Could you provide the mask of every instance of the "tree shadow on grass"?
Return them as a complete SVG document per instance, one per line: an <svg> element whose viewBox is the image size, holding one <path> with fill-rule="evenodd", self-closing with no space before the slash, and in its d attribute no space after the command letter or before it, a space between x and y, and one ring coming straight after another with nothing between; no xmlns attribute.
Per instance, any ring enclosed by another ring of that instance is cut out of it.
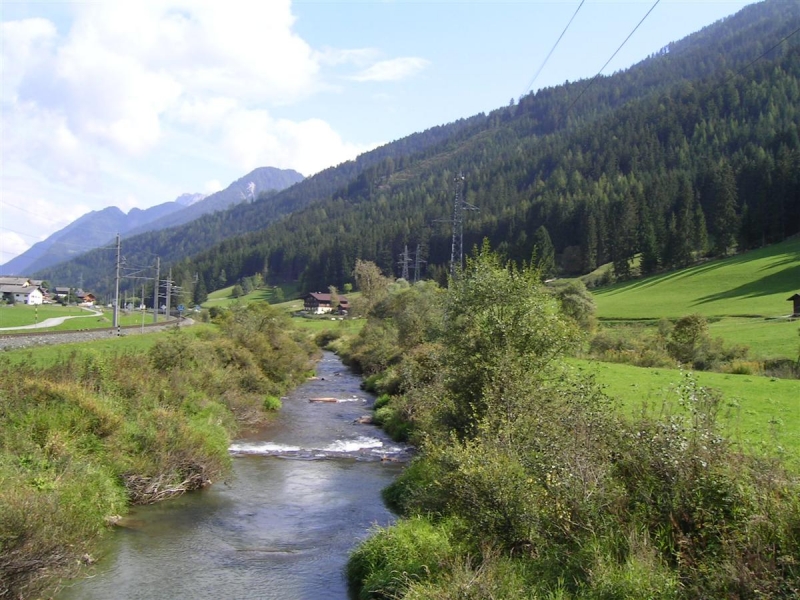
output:
<svg viewBox="0 0 800 600"><path fill-rule="evenodd" d="M727 290L700 298L696 304L700 304L729 299L738 299L752 297L759 297L782 294L790 295L800 290L800 264Z"/></svg>

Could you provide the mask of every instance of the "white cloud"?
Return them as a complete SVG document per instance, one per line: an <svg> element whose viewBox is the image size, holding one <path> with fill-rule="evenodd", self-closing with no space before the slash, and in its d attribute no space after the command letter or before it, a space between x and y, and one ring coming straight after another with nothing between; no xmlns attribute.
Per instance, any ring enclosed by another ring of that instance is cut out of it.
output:
<svg viewBox="0 0 800 600"><path fill-rule="evenodd" d="M399 58L381 61L376 63L357 74L350 77L354 81L364 82L371 81L376 82L395 81L402 80L417 74L430 64L428 60L417 57L402 57Z"/></svg>
<svg viewBox="0 0 800 600"><path fill-rule="evenodd" d="M313 119L297 122L284 119L273 119L266 110L241 110L232 114L225 120L222 128L221 147L237 164L241 164L247 170L266 165L282 168L293 168L307 176L327 167L350 159L376 146L347 144L324 120Z"/></svg>
<svg viewBox="0 0 800 600"><path fill-rule="evenodd" d="M132 194L127 194L123 196L114 199L112 203L113 205L119 207L126 215L132 209L141 207L141 203L139 199L136 195Z"/></svg>
<svg viewBox="0 0 800 600"><path fill-rule="evenodd" d="M167 179L172 174L165 161L181 162L181 173L191 173L190 162L219 166L226 175L266 165L294 169L308 175L374 147L349 143L325 121L314 117L294 120L274 117L282 107L333 89L325 80L328 75L335 79L340 68L362 70L350 79L360 81L393 81L416 74L429 63L416 57L379 61L380 49L314 49L295 32L290 0L254 3L248 0L138 0L134 2L98 1L70 4L72 20L58 23L39 17L0 23L2 39L0 102L0 143L3 198L29 206L34 215L5 219L4 227L26 232L31 226L42 239L88 211L116 205L124 209L169 201L175 189L195 190L204 180L207 193L223 188L218 173L203 173L194 181ZM33 243L22 238L6 243L3 252L14 252Z"/></svg>
<svg viewBox="0 0 800 600"><path fill-rule="evenodd" d="M208 181L204 184L203 189L205 194L211 194L224 189L224 187L219 180L213 179Z"/></svg>
<svg viewBox="0 0 800 600"><path fill-rule="evenodd" d="M43 65L52 54L52 49L57 37L56 27L47 19L35 18L0 23L0 36L3 40L0 64L0 74L3 84L0 88L3 102L14 101L18 88L24 84L27 78L34 79L39 75Z"/></svg>
<svg viewBox="0 0 800 600"><path fill-rule="evenodd" d="M372 48L350 49L325 48L316 54L320 63L333 66L345 64L352 64L363 67L378 60L380 53L379 49Z"/></svg>
<svg viewBox="0 0 800 600"><path fill-rule="evenodd" d="M8 230L4 228L0 237L0 264L3 264L27 250L34 242L26 240L16 233Z"/></svg>

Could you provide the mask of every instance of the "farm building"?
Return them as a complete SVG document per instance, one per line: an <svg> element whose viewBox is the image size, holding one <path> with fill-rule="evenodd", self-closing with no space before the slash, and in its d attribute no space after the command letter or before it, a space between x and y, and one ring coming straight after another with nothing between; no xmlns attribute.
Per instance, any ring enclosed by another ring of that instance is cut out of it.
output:
<svg viewBox="0 0 800 600"><path fill-rule="evenodd" d="M345 314L349 309L348 299L344 296L338 296L338 304L335 308L332 304L331 294L315 292L306 295L304 299L304 309L313 314L324 314L332 312L335 310L341 314Z"/></svg>

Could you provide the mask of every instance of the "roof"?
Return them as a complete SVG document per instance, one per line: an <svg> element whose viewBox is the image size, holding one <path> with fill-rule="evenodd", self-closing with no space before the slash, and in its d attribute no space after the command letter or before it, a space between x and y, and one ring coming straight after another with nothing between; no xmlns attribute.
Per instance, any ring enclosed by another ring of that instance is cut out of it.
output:
<svg viewBox="0 0 800 600"><path fill-rule="evenodd" d="M35 291L39 291L39 288L35 286L22 285L18 285L4 284L0 283L0 293L29 294Z"/></svg>
<svg viewBox="0 0 800 600"><path fill-rule="evenodd" d="M0 276L0 285L17 285L22 286L33 285L37 285L37 282L27 279L29 278L24 277L4 276Z"/></svg>
<svg viewBox="0 0 800 600"><path fill-rule="evenodd" d="M787 301L791 301L800 299L800 293L797 293L787 299Z"/></svg>
<svg viewBox="0 0 800 600"><path fill-rule="evenodd" d="M331 293L326 293L312 292L306 295L312 297L320 302L327 303L331 303ZM339 304L342 305L348 304L348 299L344 296L339 296Z"/></svg>

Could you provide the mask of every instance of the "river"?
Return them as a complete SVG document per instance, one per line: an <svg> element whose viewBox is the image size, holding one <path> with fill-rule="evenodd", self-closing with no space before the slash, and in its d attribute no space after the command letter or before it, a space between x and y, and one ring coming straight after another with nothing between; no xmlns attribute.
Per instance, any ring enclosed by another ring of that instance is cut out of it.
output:
<svg viewBox="0 0 800 600"><path fill-rule="evenodd" d="M335 355L326 352L317 366L317 379L306 382L283 400L283 408L269 424L255 434L232 443L233 476L229 482L217 482L208 489L153 506L133 508L123 526L109 536L89 577L73 582L58 596L59 600L205 598L308 600L348 598L344 568L349 553L374 524L387 525L394 519L380 498L380 491L396 477L408 457L406 448L391 441L379 428L355 423L356 418L368 414L372 398L360 389L360 378L349 372ZM336 399L336 402L310 402L312 398Z"/></svg>

